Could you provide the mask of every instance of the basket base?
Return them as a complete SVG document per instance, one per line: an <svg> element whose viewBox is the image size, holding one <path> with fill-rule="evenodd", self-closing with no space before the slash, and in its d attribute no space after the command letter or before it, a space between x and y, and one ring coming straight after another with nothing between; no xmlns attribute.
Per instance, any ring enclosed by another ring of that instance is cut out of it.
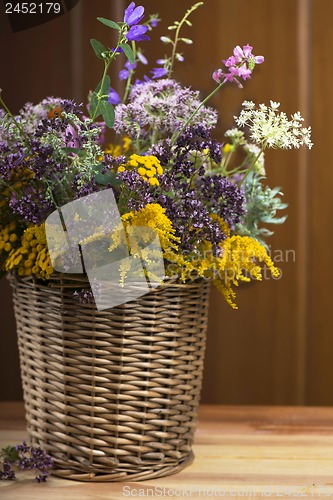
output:
<svg viewBox="0 0 333 500"><path fill-rule="evenodd" d="M194 454L192 450L184 461L175 466L165 466L161 465L157 468L156 466L149 470L138 472L124 472L115 471L109 474L93 473L92 472L86 473L78 473L72 470L62 469L56 469L52 470L52 475L66 479L87 482L104 482L139 481L155 479L167 476L177 474L192 463L194 459Z"/></svg>

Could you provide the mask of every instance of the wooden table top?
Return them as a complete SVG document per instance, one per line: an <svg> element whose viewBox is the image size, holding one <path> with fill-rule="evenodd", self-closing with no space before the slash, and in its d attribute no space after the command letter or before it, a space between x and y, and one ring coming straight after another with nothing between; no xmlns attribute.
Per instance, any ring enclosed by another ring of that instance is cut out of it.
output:
<svg viewBox="0 0 333 500"><path fill-rule="evenodd" d="M200 406L199 419L194 448L195 459L192 465L178 474L164 478L140 482L108 483L86 483L61 479L51 476L46 483L37 484L29 473L19 473L16 481L0 481L0 500L73 500L141 498L222 498L246 497L255 498L326 498L333 497L333 407L294 407L226 406ZM27 437L22 403L0 403L0 448L10 444L14 445Z"/></svg>

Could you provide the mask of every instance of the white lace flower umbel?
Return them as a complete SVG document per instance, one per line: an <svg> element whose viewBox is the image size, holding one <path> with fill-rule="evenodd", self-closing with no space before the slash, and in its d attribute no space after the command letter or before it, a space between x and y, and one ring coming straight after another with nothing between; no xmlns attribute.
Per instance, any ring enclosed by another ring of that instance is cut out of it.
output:
<svg viewBox="0 0 333 500"><path fill-rule="evenodd" d="M257 110L255 104L251 101L243 101L243 109L238 117L233 117L239 127L247 126L250 130L250 136L253 141L261 147L281 148L284 149L298 148L303 145L307 146L310 150L313 145L311 141L311 127L306 128L302 127L303 118L298 111L289 120L286 113L278 111L280 103L270 101L270 107L260 103Z"/></svg>

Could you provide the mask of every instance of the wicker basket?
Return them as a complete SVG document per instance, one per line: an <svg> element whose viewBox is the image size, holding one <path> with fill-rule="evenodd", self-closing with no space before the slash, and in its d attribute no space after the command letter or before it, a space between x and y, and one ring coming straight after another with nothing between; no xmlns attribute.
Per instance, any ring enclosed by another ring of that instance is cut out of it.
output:
<svg viewBox="0 0 333 500"><path fill-rule="evenodd" d="M89 285L84 275L59 279L50 286L41 285L30 277L22 278L10 277L13 293L28 430L32 442L39 445L54 457L56 466L54 473L62 477L85 481L121 481L150 479L177 473L193 460L191 447L196 424L197 408L200 396L207 321L209 282L204 280L188 284L180 284L171 280L138 299L104 311L97 311L93 304L80 304L73 297L73 288L83 288Z"/></svg>

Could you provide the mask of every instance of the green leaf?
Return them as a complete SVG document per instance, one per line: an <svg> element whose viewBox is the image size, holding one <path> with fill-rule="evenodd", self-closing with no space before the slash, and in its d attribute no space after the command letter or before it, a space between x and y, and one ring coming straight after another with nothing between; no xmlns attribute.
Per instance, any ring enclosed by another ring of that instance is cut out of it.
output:
<svg viewBox="0 0 333 500"><path fill-rule="evenodd" d="M134 54L131 48L128 44L122 44L120 45L124 52L127 58L130 62L132 65L134 62Z"/></svg>
<svg viewBox="0 0 333 500"><path fill-rule="evenodd" d="M97 118L101 113L101 106L97 103L103 99L107 101L107 99L109 94L110 84L110 78L107 74L104 80L103 87L100 95L100 92L102 84L102 79L99 83L96 88L93 92L90 101L90 117L94 116L97 108L98 106L98 114L94 117Z"/></svg>
<svg viewBox="0 0 333 500"><path fill-rule="evenodd" d="M110 171L106 173L101 173L101 170L105 168L105 166L101 163L100 163L94 168L96 168L95 179L98 184L103 185L111 184L113 186L119 185L123 182L121 180L117 178L115 173L111 171Z"/></svg>
<svg viewBox="0 0 333 500"><path fill-rule="evenodd" d="M97 40L92 38L91 40L90 38L90 43L95 53L98 58L103 60L102 54L107 51L107 50L102 43Z"/></svg>
<svg viewBox="0 0 333 500"><path fill-rule="evenodd" d="M94 92L93 92L90 99L89 105L89 112L91 119L94 115L97 107L98 101L98 97L96 93Z"/></svg>
<svg viewBox="0 0 333 500"><path fill-rule="evenodd" d="M98 17L97 20L103 24L111 28L115 29L119 31L120 30L120 26L118 24L111 20L109 20L105 18Z"/></svg>
<svg viewBox="0 0 333 500"><path fill-rule="evenodd" d="M64 147L60 149L66 154L69 155L71 153L79 154L78 153L80 152L80 148L67 147Z"/></svg>
<svg viewBox="0 0 333 500"><path fill-rule="evenodd" d="M2 449L2 454L10 463L14 463L16 461L20 458L19 454L14 446L10 446L10 445L5 448Z"/></svg>
<svg viewBox="0 0 333 500"><path fill-rule="evenodd" d="M107 126L110 128L112 128L114 124L115 114L113 106L106 100L105 99L100 101L100 104L99 109Z"/></svg>
<svg viewBox="0 0 333 500"><path fill-rule="evenodd" d="M107 96L109 95L110 85L110 78L107 74L104 79L103 87L102 90L102 94L103 96ZM95 90L94 93L99 94L101 88L102 82L102 80L101 80Z"/></svg>
<svg viewBox="0 0 333 500"><path fill-rule="evenodd" d="M116 186L121 184L120 180L116 178L116 175L112 172L108 172L107 174L97 173L95 176L95 181L99 184L104 186L108 184L112 186Z"/></svg>

